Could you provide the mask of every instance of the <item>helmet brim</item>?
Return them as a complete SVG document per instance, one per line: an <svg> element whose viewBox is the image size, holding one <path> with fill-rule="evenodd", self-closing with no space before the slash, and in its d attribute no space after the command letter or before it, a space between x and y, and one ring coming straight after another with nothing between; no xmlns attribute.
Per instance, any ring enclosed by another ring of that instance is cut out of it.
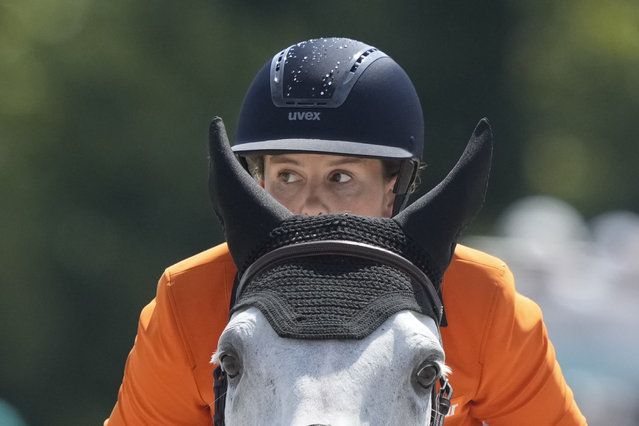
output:
<svg viewBox="0 0 639 426"><path fill-rule="evenodd" d="M240 155L259 154L294 153L316 153L332 155L342 155L362 157L384 158L395 159L414 159L413 154L409 151L400 147L386 146L349 141L317 139L278 139L263 141L247 142L237 145L232 148L235 153Z"/></svg>

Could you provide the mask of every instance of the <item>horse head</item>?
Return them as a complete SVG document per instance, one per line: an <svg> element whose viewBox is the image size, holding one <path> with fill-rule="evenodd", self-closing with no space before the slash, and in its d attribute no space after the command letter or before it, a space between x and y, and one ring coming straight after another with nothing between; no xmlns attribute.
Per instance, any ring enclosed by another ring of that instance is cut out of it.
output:
<svg viewBox="0 0 639 426"><path fill-rule="evenodd" d="M220 338L212 361L222 366L216 371L227 379L226 394L215 395L225 401L224 411L215 413L229 425L285 424L289 425L420 424L443 421L439 408L451 394L445 378L447 372L439 329L446 322L440 290L443 274L451 261L458 236L482 206L492 156L492 135L486 119L479 123L458 163L442 182L394 218L375 218L346 214L310 216L293 215L262 189L233 156L221 119L213 119L210 137L210 190L215 210L223 225L229 248L239 273L231 308L231 318Z"/></svg>

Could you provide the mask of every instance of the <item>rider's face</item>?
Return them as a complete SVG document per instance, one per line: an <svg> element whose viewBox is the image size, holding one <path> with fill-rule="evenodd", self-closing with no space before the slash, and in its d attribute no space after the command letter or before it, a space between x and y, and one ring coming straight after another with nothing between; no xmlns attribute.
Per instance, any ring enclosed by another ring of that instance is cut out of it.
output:
<svg viewBox="0 0 639 426"><path fill-rule="evenodd" d="M343 212L378 217L391 217L394 199L393 187L395 179L388 179L384 177L382 162L377 159L318 154L280 154L264 156L264 188L293 213L311 215Z"/></svg>

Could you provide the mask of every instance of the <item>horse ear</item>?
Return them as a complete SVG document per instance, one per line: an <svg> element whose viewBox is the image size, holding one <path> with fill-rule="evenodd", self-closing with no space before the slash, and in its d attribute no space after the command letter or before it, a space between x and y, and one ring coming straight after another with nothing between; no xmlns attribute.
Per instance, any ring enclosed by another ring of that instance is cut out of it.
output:
<svg viewBox="0 0 639 426"><path fill-rule="evenodd" d="M209 136L209 151L210 155L209 172L209 190L215 213L222 224L232 257L238 269L243 269L247 257L256 246L267 237L271 230L292 214L261 187L240 164L231 149L222 118L216 117L211 121Z"/></svg>
<svg viewBox="0 0 639 426"><path fill-rule="evenodd" d="M448 266L452 258L458 236L480 210L484 201L492 159L492 132L488 119L482 118L476 127L462 155L455 166L443 181L396 216L393 219L401 226L406 235L422 247L442 274Z"/></svg>

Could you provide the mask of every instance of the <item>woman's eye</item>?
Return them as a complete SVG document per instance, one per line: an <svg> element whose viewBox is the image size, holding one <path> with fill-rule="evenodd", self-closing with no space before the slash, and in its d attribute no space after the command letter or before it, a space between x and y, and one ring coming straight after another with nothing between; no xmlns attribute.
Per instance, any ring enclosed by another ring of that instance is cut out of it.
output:
<svg viewBox="0 0 639 426"><path fill-rule="evenodd" d="M337 173L333 173L330 177L330 180L333 182L340 183L344 183L349 182L352 178L351 176L345 173L341 172L335 172Z"/></svg>
<svg viewBox="0 0 639 426"><path fill-rule="evenodd" d="M424 388L429 389L436 381L440 376L440 370L438 365L432 363L423 365L419 368L416 374L416 382Z"/></svg>
<svg viewBox="0 0 639 426"><path fill-rule="evenodd" d="M298 175L292 172L288 171L283 171L278 173L278 176L279 180L285 183L292 183L296 182L301 179Z"/></svg>
<svg viewBox="0 0 639 426"><path fill-rule="evenodd" d="M232 378L237 376L241 371L241 365L237 357L233 355L225 355L221 357L220 363L224 372L226 373L228 377Z"/></svg>

